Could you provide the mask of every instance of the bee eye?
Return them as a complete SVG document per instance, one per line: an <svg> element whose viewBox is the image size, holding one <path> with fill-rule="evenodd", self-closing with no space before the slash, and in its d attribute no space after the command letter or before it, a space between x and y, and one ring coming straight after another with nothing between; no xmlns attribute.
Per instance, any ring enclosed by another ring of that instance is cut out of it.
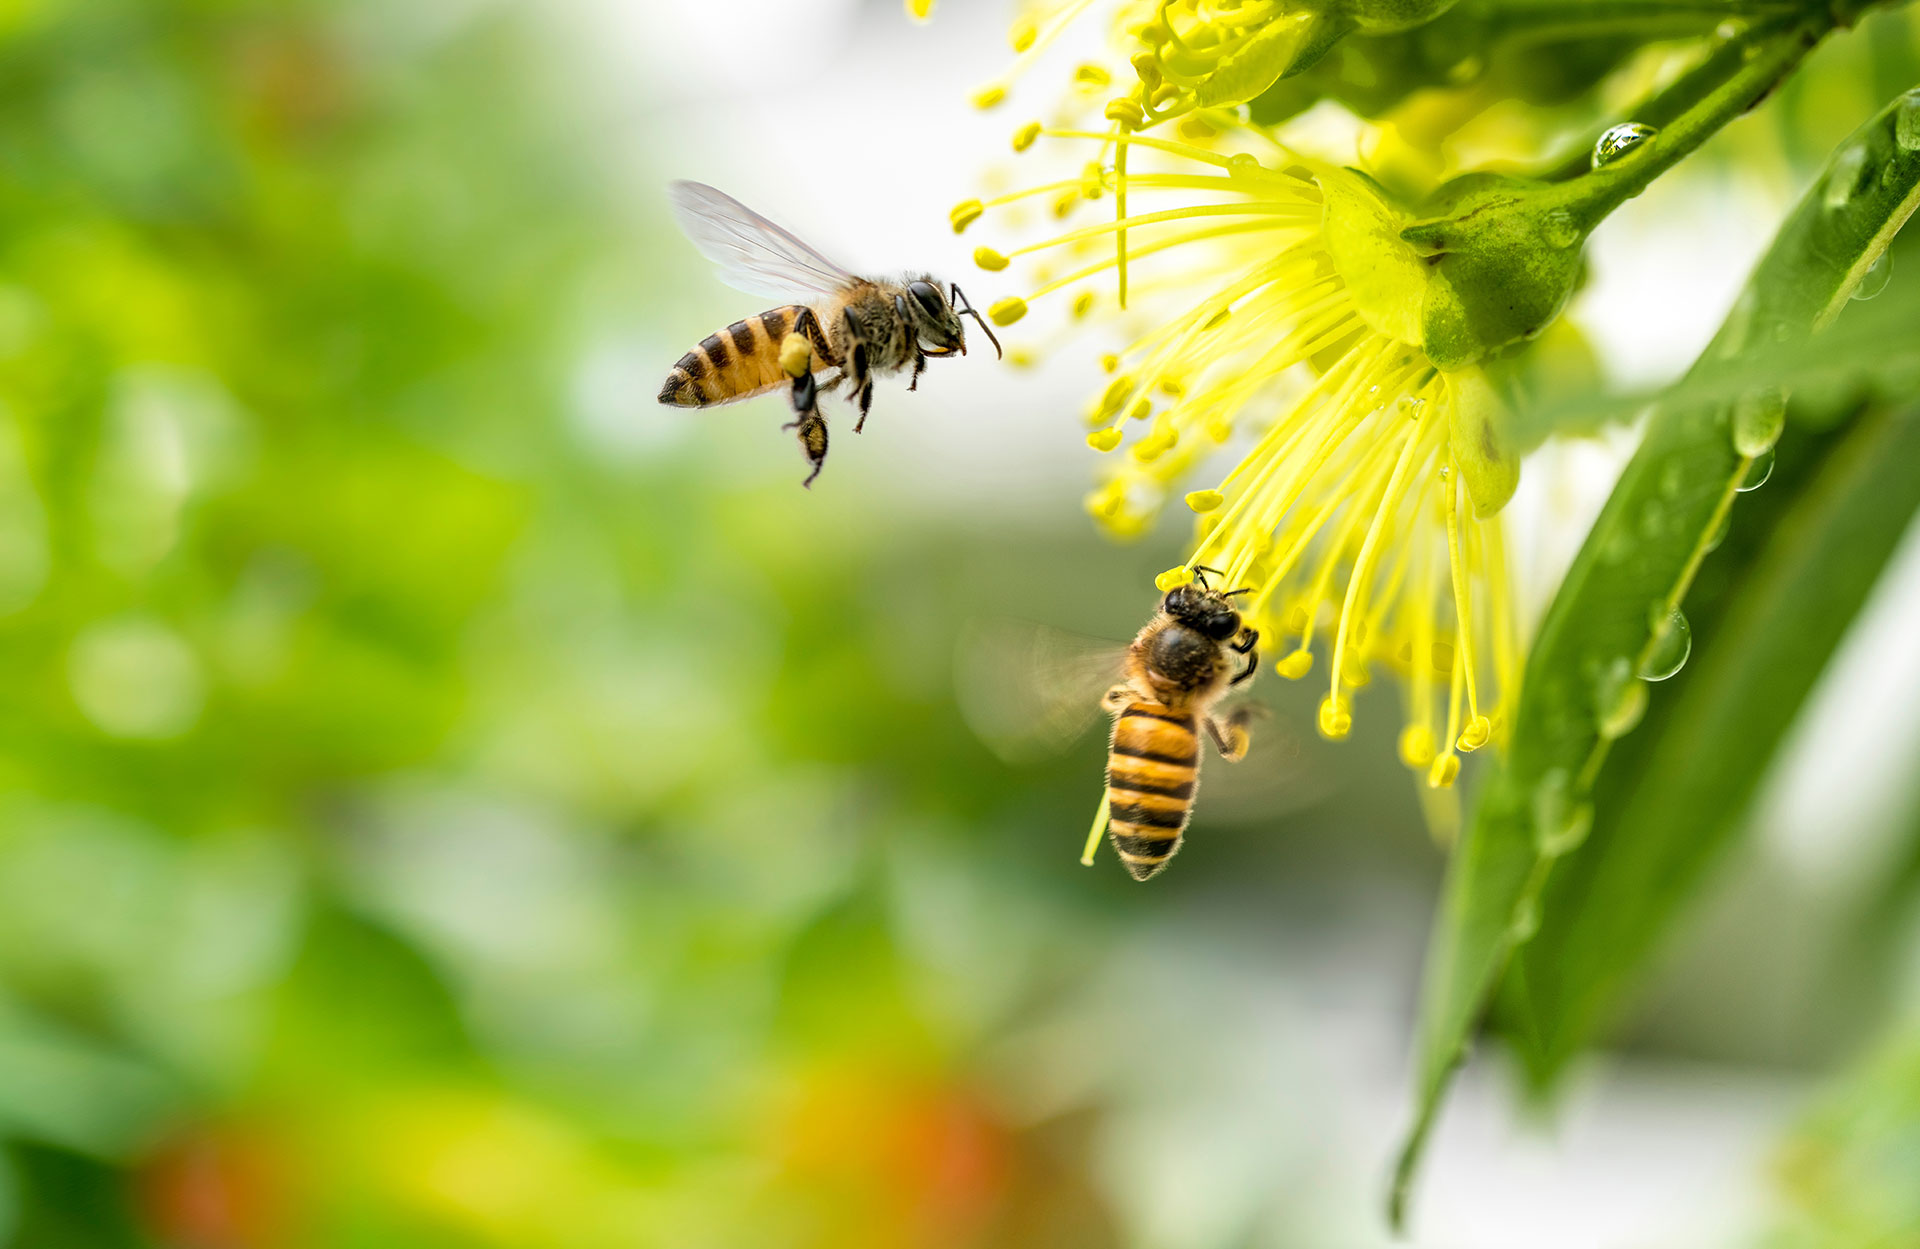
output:
<svg viewBox="0 0 1920 1249"><path fill-rule="evenodd" d="M936 287L925 281L916 281L909 284L908 289L909 293L929 317L940 317L945 310L946 304Z"/></svg>

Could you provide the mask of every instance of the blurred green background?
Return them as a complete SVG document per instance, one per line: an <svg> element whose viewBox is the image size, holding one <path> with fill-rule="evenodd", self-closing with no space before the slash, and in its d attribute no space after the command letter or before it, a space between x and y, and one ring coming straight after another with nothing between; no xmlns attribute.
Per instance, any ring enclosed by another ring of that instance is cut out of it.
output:
<svg viewBox="0 0 1920 1249"><path fill-rule="evenodd" d="M1275 688L1253 761L1210 773L1188 851L1150 888L1074 860L1099 791L1099 741L1032 767L999 763L955 709L953 649L970 620L1013 616L1116 637L1138 625L1178 534L1133 550L1102 544L1077 509L1086 478L1074 408L1090 370L1015 375L980 355L939 367L912 399L883 382L867 435L844 433L810 494L775 400L705 416L657 410L651 396L675 356L753 302L719 288L665 218L663 182L732 173L799 227L884 221L958 276L939 206L970 193L1003 137L963 112L964 86L999 69L1001 11L950 4L930 34L888 4L744 5L732 20L763 22L755 53L703 76L700 5L338 0L9 0L0 15L0 1243L44 1249L136 1247L1276 1246L1385 1244L1378 1199L1405 1103L1407 1030L1441 856L1398 764L1386 691L1341 748L1308 737L1305 691ZM1793 1133L1830 1067L1869 1046L1914 964L1910 899L1889 894L1874 960L1843 955L1858 888L1911 842L1898 766L1856 838L1816 839L1811 880L1790 853L1753 850L1551 1130L1527 1127L1496 1067L1475 1073L1439 1143L1416 1244L1749 1244L1770 1225L1819 1245L1830 1212L1897 1227L1920 1132L1911 1044L1874 1061ZM1889 24L1887 40L1831 49L1761 126L1727 135L1728 160L1634 208L1753 222L1719 279L1729 297L1799 178L1884 97L1860 84L1913 71L1912 30ZM860 132L815 149L766 132L767 106L819 88L857 96L869 71L901 102L869 161ZM1550 451L1538 471L1573 516L1619 458L1616 444ZM1687 312L1697 346L1725 306ZM1911 715L1882 738L1912 746Z"/></svg>

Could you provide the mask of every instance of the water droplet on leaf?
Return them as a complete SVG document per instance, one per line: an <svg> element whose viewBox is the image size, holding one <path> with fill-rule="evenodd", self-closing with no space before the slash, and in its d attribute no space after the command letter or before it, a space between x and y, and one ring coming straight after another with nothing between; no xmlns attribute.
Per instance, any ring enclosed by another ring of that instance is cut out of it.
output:
<svg viewBox="0 0 1920 1249"><path fill-rule="evenodd" d="M1906 151L1920 150L1920 87L1902 96L1896 108L1894 123L1894 137L1899 147Z"/></svg>
<svg viewBox="0 0 1920 1249"><path fill-rule="evenodd" d="M1883 251L1863 275L1852 294L1854 300L1869 300L1883 292L1890 281L1892 265L1890 252Z"/></svg>
<svg viewBox="0 0 1920 1249"><path fill-rule="evenodd" d="M1623 123L1610 128L1602 134L1596 142L1591 156L1591 167L1597 169L1616 161L1639 145L1658 133L1657 128L1639 123Z"/></svg>
<svg viewBox="0 0 1920 1249"><path fill-rule="evenodd" d="M1745 457L1757 457L1773 447L1784 428L1786 400L1780 389L1770 387L1750 392L1737 401L1733 410L1731 424L1732 441L1736 452Z"/></svg>
<svg viewBox="0 0 1920 1249"><path fill-rule="evenodd" d="M1663 603L1654 608L1653 636L1652 644L1641 664L1639 675L1645 681L1663 681L1678 673L1690 655L1691 643L1690 623L1679 609L1666 610Z"/></svg>
<svg viewBox="0 0 1920 1249"><path fill-rule="evenodd" d="M1868 151L1864 145L1856 145L1846 149L1834 158L1823 192L1823 203L1830 212L1844 209L1854 196L1863 189L1872 171Z"/></svg>
<svg viewBox="0 0 1920 1249"><path fill-rule="evenodd" d="M1748 492L1757 489L1768 481L1776 463L1776 451L1769 449L1753 461L1737 488L1738 492Z"/></svg>
<svg viewBox="0 0 1920 1249"><path fill-rule="evenodd" d="M1610 740L1623 737L1638 725L1646 709L1648 698L1645 684L1635 679L1634 665L1623 655L1608 664L1596 682L1597 729L1601 737Z"/></svg>
<svg viewBox="0 0 1920 1249"><path fill-rule="evenodd" d="M1575 801L1570 774L1566 768L1555 768L1548 772L1535 789L1532 798L1536 850L1544 857L1555 858L1563 856L1579 846L1591 830L1593 810L1590 804Z"/></svg>

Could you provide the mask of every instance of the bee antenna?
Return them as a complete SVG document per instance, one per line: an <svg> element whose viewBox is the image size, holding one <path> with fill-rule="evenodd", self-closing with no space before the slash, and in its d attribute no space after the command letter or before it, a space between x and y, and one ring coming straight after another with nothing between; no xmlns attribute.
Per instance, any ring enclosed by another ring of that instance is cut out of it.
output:
<svg viewBox="0 0 1920 1249"><path fill-rule="evenodd" d="M1210 589L1205 579L1207 575L1224 576L1218 569L1206 566L1194 565L1193 570L1196 579L1203 589Z"/></svg>
<svg viewBox="0 0 1920 1249"><path fill-rule="evenodd" d="M954 302L960 306L959 310L962 315L971 315L980 326L995 348L997 358L1003 359L1004 355L999 342L988 323L972 305L956 283L951 285L951 295Z"/></svg>
<svg viewBox="0 0 1920 1249"><path fill-rule="evenodd" d="M1230 599L1237 596L1250 594L1254 592L1252 587L1246 587L1222 593L1221 597Z"/></svg>

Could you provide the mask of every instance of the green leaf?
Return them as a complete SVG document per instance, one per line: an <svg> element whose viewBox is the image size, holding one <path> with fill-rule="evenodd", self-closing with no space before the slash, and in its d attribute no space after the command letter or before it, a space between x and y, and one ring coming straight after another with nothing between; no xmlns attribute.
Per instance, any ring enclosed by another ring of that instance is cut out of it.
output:
<svg viewBox="0 0 1920 1249"><path fill-rule="evenodd" d="M1411 1180L1441 1100L1514 949L1539 928L1542 890L1558 858L1578 854L1592 817L1593 788L1612 740L1632 730L1646 707L1649 686L1636 677L1660 643L1661 624L1678 607L1729 517L1736 494L1767 434L1775 398L1757 390L1734 404L1661 404L1649 419L1646 436L1576 558L1540 627L1526 672L1505 768L1488 778L1471 828L1452 860L1430 950L1420 1027L1415 1121L1396 1167L1389 1212L1397 1226L1403 1219ZM1702 357L1706 364L1762 354L1827 326L1920 200L1920 143L1914 140L1920 93L1907 93L1847 139L1761 259L1734 311Z"/></svg>
<svg viewBox="0 0 1920 1249"><path fill-rule="evenodd" d="M1585 846L1550 877L1541 898L1541 929L1514 958L1502 1012L1536 1083L1552 1080L1606 1019L1628 977L1637 970L1709 867L1744 826L1750 800L1784 736L1920 506L1920 414L1879 412L1850 429L1807 485L1746 542L1754 550L1709 620L1696 612L1693 632L1703 651L1661 710L1600 773L1593 832Z"/></svg>

